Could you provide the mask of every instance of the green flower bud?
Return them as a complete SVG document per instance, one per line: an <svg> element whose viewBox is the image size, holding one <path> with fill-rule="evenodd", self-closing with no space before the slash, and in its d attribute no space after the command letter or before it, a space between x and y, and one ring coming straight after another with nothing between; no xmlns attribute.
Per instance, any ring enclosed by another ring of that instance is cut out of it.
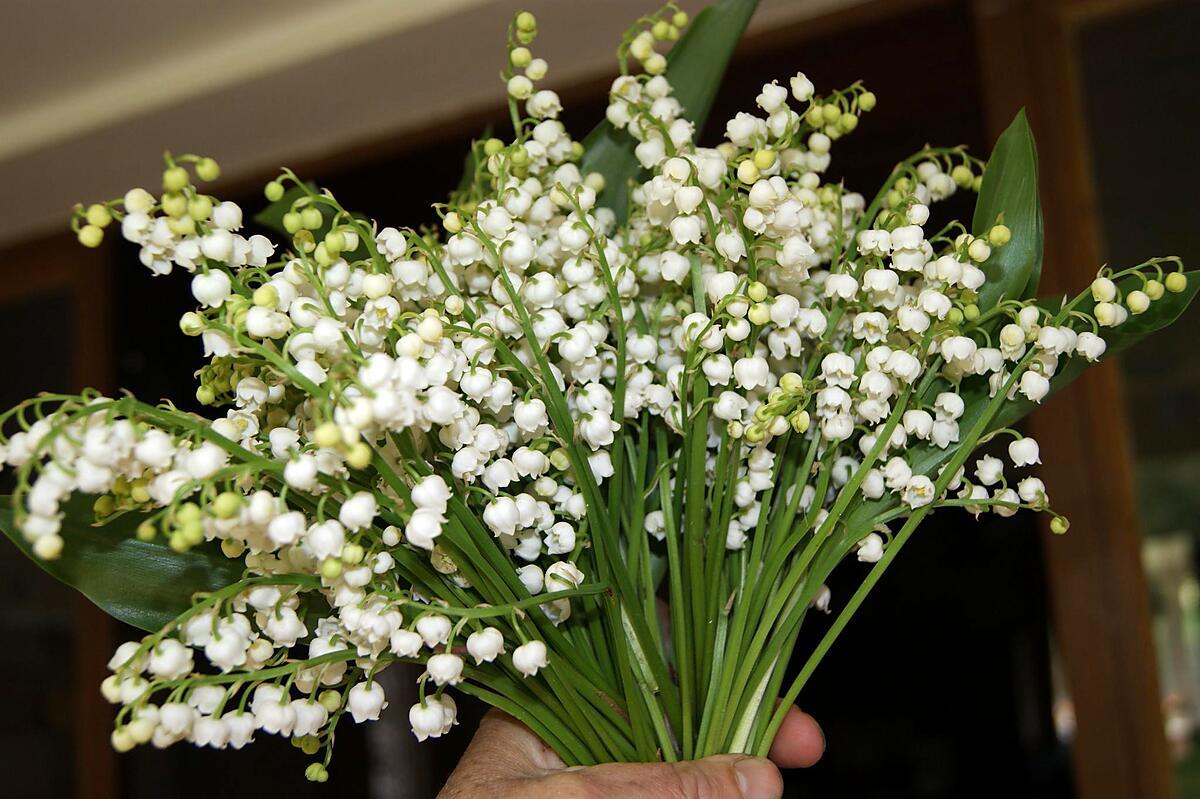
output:
<svg viewBox="0 0 1200 799"><path fill-rule="evenodd" d="M336 256L330 253L323 242L315 246L314 259L321 267L330 267L336 259Z"/></svg>
<svg viewBox="0 0 1200 799"><path fill-rule="evenodd" d="M494 137L487 139L484 143L483 148L485 155L490 156L495 155L504 149L504 142L500 139Z"/></svg>
<svg viewBox="0 0 1200 799"><path fill-rule="evenodd" d="M877 100L876 95L870 91L865 91L858 96L858 107L866 112L870 112L876 106Z"/></svg>
<svg viewBox="0 0 1200 799"><path fill-rule="evenodd" d="M157 534L157 528L153 522L146 520L139 524L135 534L138 539L145 542L153 540Z"/></svg>
<svg viewBox="0 0 1200 799"><path fill-rule="evenodd" d="M332 448L337 446L341 442L342 438L340 429L336 423L331 421L326 421L317 427L313 434L313 440L319 447L326 448Z"/></svg>
<svg viewBox="0 0 1200 799"><path fill-rule="evenodd" d="M270 181L264 188L264 194L267 199L272 202L280 201L285 193L284 185L278 181Z"/></svg>
<svg viewBox="0 0 1200 799"><path fill-rule="evenodd" d="M1011 239L1011 230L1005 225L1001 224L997 224L988 231L987 237L988 241L992 246L1001 247L1007 244Z"/></svg>
<svg viewBox="0 0 1200 799"><path fill-rule="evenodd" d="M284 214L282 221L283 226L286 232L293 235L302 229L303 223L300 213L293 211Z"/></svg>
<svg viewBox="0 0 1200 799"><path fill-rule="evenodd" d="M217 162L211 158L206 157L198 160L195 165L195 170L198 177L202 180L209 182L216 180L220 175L220 168Z"/></svg>
<svg viewBox="0 0 1200 799"><path fill-rule="evenodd" d="M458 213L454 211L449 211L443 219L443 226L447 232L453 235L459 232L463 229L463 223Z"/></svg>
<svg viewBox="0 0 1200 799"><path fill-rule="evenodd" d="M1053 533L1060 535L1066 533L1068 530L1070 525L1069 521L1066 517L1056 516L1051 521L1050 528Z"/></svg>
<svg viewBox="0 0 1200 799"><path fill-rule="evenodd" d="M215 392L210 386L202 385L196 389L195 396L198 402L203 405L212 405L215 401Z"/></svg>
<svg viewBox="0 0 1200 799"><path fill-rule="evenodd" d="M221 548L224 555L229 558L237 558L244 554L246 547L242 542L235 539L223 539L221 542Z"/></svg>
<svg viewBox="0 0 1200 799"><path fill-rule="evenodd" d="M833 103L829 103L822 106L822 122L825 124L834 124L840 119L842 112L839 106Z"/></svg>
<svg viewBox="0 0 1200 799"><path fill-rule="evenodd" d="M338 559L333 557L328 557L321 563L320 568L321 576L328 580L335 580L342 574L343 568L342 562Z"/></svg>
<svg viewBox="0 0 1200 799"><path fill-rule="evenodd" d="M1165 286L1167 290L1173 293L1181 293L1186 289L1188 280L1186 275L1181 272L1174 272L1167 275L1165 279Z"/></svg>
<svg viewBox="0 0 1200 799"><path fill-rule="evenodd" d="M174 235L183 236L189 236L195 232L195 221L190 215L168 220L168 227Z"/></svg>
<svg viewBox="0 0 1200 799"><path fill-rule="evenodd" d="M754 152L753 160L756 167L761 170L766 170L771 168L777 162L777 155L773 150L767 149L761 149Z"/></svg>
<svg viewBox="0 0 1200 799"><path fill-rule="evenodd" d="M963 315L966 320L972 322L978 319L980 315L979 307L973 303L969 303L963 309Z"/></svg>
<svg viewBox="0 0 1200 799"><path fill-rule="evenodd" d="M168 545L172 551L182 554L186 552L191 548L184 536L178 532L172 532L168 538Z"/></svg>
<svg viewBox="0 0 1200 799"><path fill-rule="evenodd" d="M213 205L209 197L202 195L197 195L191 199L188 203L187 213L190 218L196 221L203 221L208 219L212 213Z"/></svg>
<svg viewBox="0 0 1200 799"><path fill-rule="evenodd" d="M185 335L192 336L196 336L201 334L205 327L205 320L201 315L192 311L183 314L180 319L179 324L180 329Z"/></svg>
<svg viewBox="0 0 1200 799"><path fill-rule="evenodd" d="M962 163L953 167L950 174L955 183L962 188L966 188L970 185L974 178L974 174L970 168Z"/></svg>
<svg viewBox="0 0 1200 799"><path fill-rule="evenodd" d="M226 491L217 496L212 504L212 511L219 519L229 519L234 517L239 513L242 503L242 497L237 493L230 491Z"/></svg>
<svg viewBox="0 0 1200 799"><path fill-rule="evenodd" d="M345 454L346 463L353 469L364 469L371 464L372 456L372 450L370 446L364 442L359 441L349 447Z"/></svg>
<svg viewBox="0 0 1200 799"><path fill-rule="evenodd" d="M81 227L77 234L78 241L84 246L90 248L96 248L103 242L103 231L99 226L88 224Z"/></svg>
<svg viewBox="0 0 1200 799"><path fill-rule="evenodd" d="M179 531L189 546L195 546L204 542L204 531L202 523L197 520L188 522L182 526Z"/></svg>
<svg viewBox="0 0 1200 799"><path fill-rule="evenodd" d="M320 763L311 763L304 772L306 779L312 782L323 783L328 780L328 770Z"/></svg>
<svg viewBox="0 0 1200 799"><path fill-rule="evenodd" d="M669 34L670 23L661 19L656 21L651 28L651 32L654 37L659 40L666 40Z"/></svg>
<svg viewBox="0 0 1200 799"><path fill-rule="evenodd" d="M164 192L171 193L178 193L188 186L190 182L188 172L181 166L174 166L165 170L163 174L162 184Z"/></svg>
<svg viewBox="0 0 1200 799"><path fill-rule="evenodd" d="M162 199L162 207L163 211L168 217L175 218L183 217L187 212L188 203L186 196L176 193L171 194L165 194Z"/></svg>
<svg viewBox="0 0 1200 799"><path fill-rule="evenodd" d="M111 514L115 509L115 498L111 495L105 494L96 498L93 503L93 511L97 516L102 518Z"/></svg>
<svg viewBox="0 0 1200 799"><path fill-rule="evenodd" d="M513 67L518 69L522 69L528 66L532 60L532 54L528 48L521 46L513 49L510 54L510 62Z"/></svg>
<svg viewBox="0 0 1200 799"><path fill-rule="evenodd" d="M536 31L537 27L536 17L531 13L527 11L523 11L518 13L515 19L515 27L520 31L528 33Z"/></svg>
<svg viewBox="0 0 1200 799"><path fill-rule="evenodd" d="M568 455L564 449L559 448L550 453L549 458L552 466L559 471L567 469L570 463Z"/></svg>
<svg viewBox="0 0 1200 799"><path fill-rule="evenodd" d="M1140 314L1146 311L1149 307L1151 302L1150 298L1144 291L1138 290L1130 291L1126 297L1125 302L1131 313L1135 314Z"/></svg>
<svg viewBox="0 0 1200 799"><path fill-rule="evenodd" d="M139 504L143 504L149 501L150 497L147 486L147 481L144 479L139 479L130 484L130 498L135 502Z"/></svg>
<svg viewBox="0 0 1200 799"><path fill-rule="evenodd" d="M86 213L86 217L88 224L103 228L110 224L112 220L112 216L107 206L98 203L88 206Z"/></svg>
<svg viewBox="0 0 1200 799"><path fill-rule="evenodd" d="M677 11L672 18L672 24L679 28L683 28L688 24L689 18L687 13L683 11Z"/></svg>
<svg viewBox="0 0 1200 799"><path fill-rule="evenodd" d="M349 543L344 545L340 555L341 560L346 564L355 565L360 564L365 556L364 548L359 544Z"/></svg>
<svg viewBox="0 0 1200 799"><path fill-rule="evenodd" d="M302 226L309 230L316 230L320 228L324 222L320 209L310 206L305 208L300 212L301 216Z"/></svg>
<svg viewBox="0 0 1200 799"><path fill-rule="evenodd" d="M342 705L342 698L339 692L332 690L323 690L319 696L317 701L330 713L336 712Z"/></svg>
<svg viewBox="0 0 1200 799"><path fill-rule="evenodd" d="M278 304L278 293L274 286L269 284L265 284L255 289L252 299L254 305L259 307L272 308Z"/></svg>
<svg viewBox="0 0 1200 799"><path fill-rule="evenodd" d="M334 256L339 255L345 247L346 242L343 234L339 231L335 230L331 230L324 238L324 245L327 252Z"/></svg>
<svg viewBox="0 0 1200 799"><path fill-rule="evenodd" d="M1165 290L1163 285L1160 281L1153 279L1149 279L1143 289L1152 302L1159 299L1164 295Z"/></svg>

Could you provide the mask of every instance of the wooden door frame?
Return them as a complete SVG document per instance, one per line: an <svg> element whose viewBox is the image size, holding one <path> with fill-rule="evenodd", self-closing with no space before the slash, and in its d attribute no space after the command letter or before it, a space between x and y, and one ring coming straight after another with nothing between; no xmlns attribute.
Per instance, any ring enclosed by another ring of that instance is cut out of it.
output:
<svg viewBox="0 0 1200 799"><path fill-rule="evenodd" d="M71 343L70 382L75 391L88 386L110 391L114 382L110 317L111 310L109 258L80 246L71 233L25 242L0 250L0 302L21 301L60 291L68 294L73 325ZM77 799L115 799L118 795L117 758L109 742L114 715L99 693L99 684L108 675L106 665L116 644L116 622L87 599L78 594L74 597L71 640L74 743L73 782ZM36 337L32 337L18 346L36 346ZM113 248L105 247L103 255L111 254Z"/></svg>
<svg viewBox="0 0 1200 799"><path fill-rule="evenodd" d="M1046 536L1045 553L1055 634L1076 716L1073 762L1079 799L1173 799L1175 791L1162 714L1148 591L1141 563L1142 534L1135 504L1131 447L1119 364L1112 361L1090 371L1030 417L1030 431L1042 442L1046 460L1041 469L1057 509L1073 523L1066 536ZM990 136L997 136L1021 106L1027 106L1039 148L1041 193L1046 231L1042 293L1075 292L1092 281L1101 262L1095 187L1080 94L1077 42L1079 27L1088 21L1150 5L1158 0L973 0L986 120Z"/></svg>

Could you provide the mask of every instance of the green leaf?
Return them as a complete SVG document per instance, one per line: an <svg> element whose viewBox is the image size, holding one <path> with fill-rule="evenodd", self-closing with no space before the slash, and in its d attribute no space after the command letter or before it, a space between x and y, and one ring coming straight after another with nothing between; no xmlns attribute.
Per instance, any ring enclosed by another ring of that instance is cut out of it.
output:
<svg viewBox="0 0 1200 799"><path fill-rule="evenodd" d="M1043 224L1038 191L1038 171L1036 147L1025 112L1021 110L997 141L985 169L972 223L972 234L982 237L999 219L1011 230L1012 236L1007 245L996 249L982 266L988 278L980 293L978 306L985 311L1004 298L1023 299L1035 297L1040 279L1043 245Z"/></svg>
<svg viewBox="0 0 1200 799"><path fill-rule="evenodd" d="M685 116L695 124L697 136L703 127L731 56L758 4L758 0L720 0L699 13L686 32L670 51L666 76L673 86L675 96L683 106ZM601 172L607 184L598 203L613 210L619 222L627 217L629 184L643 171L633 152L637 142L625 132L614 129L607 121L602 121L584 138L585 153L581 166L583 172Z"/></svg>
<svg viewBox="0 0 1200 799"><path fill-rule="evenodd" d="M159 536L154 542L139 541L134 536L135 528L146 516L135 513L125 514L101 526L91 525L91 497L76 494L65 506L62 535L66 542L61 557L53 562L34 557L28 543L15 526L10 497L0 497L0 527L19 549L55 578L78 590L114 618L146 631L157 631L189 607L193 593L214 590L230 585L242 577L243 569L241 561L226 558L215 544L206 544L183 554L172 551Z"/></svg>

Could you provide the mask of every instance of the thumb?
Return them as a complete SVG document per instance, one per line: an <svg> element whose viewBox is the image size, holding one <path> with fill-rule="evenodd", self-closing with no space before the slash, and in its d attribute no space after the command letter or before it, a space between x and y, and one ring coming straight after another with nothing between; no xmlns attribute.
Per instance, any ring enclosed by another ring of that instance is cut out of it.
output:
<svg viewBox="0 0 1200 799"><path fill-rule="evenodd" d="M605 764L587 768L567 770L541 779L545 783L555 783L566 791L547 795L610 799L617 796L626 799L771 799L781 798L783 785L779 770L768 760L741 755L722 755L699 760L673 763L629 764Z"/></svg>

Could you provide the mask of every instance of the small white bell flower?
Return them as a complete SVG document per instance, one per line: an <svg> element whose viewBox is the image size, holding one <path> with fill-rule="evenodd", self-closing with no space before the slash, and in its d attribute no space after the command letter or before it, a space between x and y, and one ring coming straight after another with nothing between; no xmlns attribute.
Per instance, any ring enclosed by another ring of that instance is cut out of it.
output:
<svg viewBox="0 0 1200 799"><path fill-rule="evenodd" d="M547 665L548 661L547 647L543 642L534 640L517 647L513 652L512 657L514 667L525 676L535 676L539 670Z"/></svg>

